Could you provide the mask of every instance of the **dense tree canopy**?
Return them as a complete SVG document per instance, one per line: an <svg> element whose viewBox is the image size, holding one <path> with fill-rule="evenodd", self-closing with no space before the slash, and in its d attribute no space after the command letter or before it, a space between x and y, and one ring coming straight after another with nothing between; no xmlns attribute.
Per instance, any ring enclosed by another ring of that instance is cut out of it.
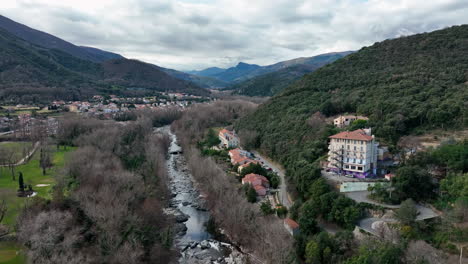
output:
<svg viewBox="0 0 468 264"><path fill-rule="evenodd" d="M349 112L359 113L370 117L369 123L374 129L374 133L385 141L394 144L400 136L434 128L462 128L468 126L467 111L468 91L466 69L468 65L468 26L457 26L429 33L389 40L374 44L309 74L263 105L254 113L242 119L237 125L238 130L256 131L260 150L284 164L289 173L291 182L297 185L300 194L305 194L306 189L300 185L307 181L300 169L313 163L326 152L327 137L336 131L328 129L317 129L316 125L310 125L307 121L317 110L328 116Z"/></svg>

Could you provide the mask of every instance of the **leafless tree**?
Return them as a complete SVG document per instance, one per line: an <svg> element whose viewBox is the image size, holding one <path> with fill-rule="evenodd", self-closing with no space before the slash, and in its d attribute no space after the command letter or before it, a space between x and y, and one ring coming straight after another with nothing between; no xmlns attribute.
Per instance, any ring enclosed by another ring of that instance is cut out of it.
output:
<svg viewBox="0 0 468 264"><path fill-rule="evenodd" d="M399 141L397 145L401 150L402 162L406 161L407 156L407 152L411 153L409 154L411 155L415 153L421 148L421 141L419 137L415 136L403 136Z"/></svg>
<svg viewBox="0 0 468 264"><path fill-rule="evenodd" d="M224 171L220 169L212 159L202 157L196 149L184 148L192 174L197 181L198 185L207 196L207 205L221 226L232 240L241 245L244 249L265 260L269 263L284 263L292 250L292 242L291 237L285 230L280 219L273 216L264 217L256 206L248 203L239 190L235 186L238 184L233 177L229 177Z"/></svg>
<svg viewBox="0 0 468 264"><path fill-rule="evenodd" d="M326 117L320 112L316 112L306 120L306 123L313 129L317 131L320 131L326 124Z"/></svg>
<svg viewBox="0 0 468 264"><path fill-rule="evenodd" d="M40 167L42 168L42 172L44 176L46 173L46 169L51 167L52 166L51 151L47 143L41 143L45 145L41 145L40 150Z"/></svg>
<svg viewBox="0 0 468 264"><path fill-rule="evenodd" d="M4 157L4 161L6 161L6 164L10 171L11 175L13 181L16 181L15 170L17 161L16 159L15 150L13 149L4 149L4 153L3 151Z"/></svg>
<svg viewBox="0 0 468 264"><path fill-rule="evenodd" d="M5 200L6 199L2 199L0 202L0 223L1 223L6 214L8 207L7 209L7 204Z"/></svg>
<svg viewBox="0 0 468 264"><path fill-rule="evenodd" d="M238 135L239 135L240 141L243 147L248 150L258 147L259 143L259 136L257 132L255 131L247 130L243 130L241 131L240 131Z"/></svg>

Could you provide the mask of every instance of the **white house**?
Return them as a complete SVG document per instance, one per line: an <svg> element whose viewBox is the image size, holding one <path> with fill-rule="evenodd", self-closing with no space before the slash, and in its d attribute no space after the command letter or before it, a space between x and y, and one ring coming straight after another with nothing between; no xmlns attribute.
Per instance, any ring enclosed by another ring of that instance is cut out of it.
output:
<svg viewBox="0 0 468 264"><path fill-rule="evenodd" d="M239 139L235 133L226 129L222 129L219 133L219 138L223 146L229 148L235 148L239 146Z"/></svg>
<svg viewBox="0 0 468 264"><path fill-rule="evenodd" d="M351 115L340 115L340 116L334 119L334 124L336 127L343 128L350 125L353 121L358 120L368 120L368 118L363 116Z"/></svg>

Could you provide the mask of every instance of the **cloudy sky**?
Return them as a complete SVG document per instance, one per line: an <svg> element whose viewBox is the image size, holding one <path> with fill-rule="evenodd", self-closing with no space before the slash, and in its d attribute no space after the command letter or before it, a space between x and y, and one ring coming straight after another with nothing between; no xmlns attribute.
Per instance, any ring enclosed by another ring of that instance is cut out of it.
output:
<svg viewBox="0 0 468 264"><path fill-rule="evenodd" d="M468 23L468 0L260 0L6 0L0 6L0 14L31 27L48 32L75 44L91 46L119 53L128 58L133 58L180 70L199 69L212 66L228 67L236 64L240 61L264 65L283 60L335 51L354 50L388 38L440 29L448 26Z"/></svg>

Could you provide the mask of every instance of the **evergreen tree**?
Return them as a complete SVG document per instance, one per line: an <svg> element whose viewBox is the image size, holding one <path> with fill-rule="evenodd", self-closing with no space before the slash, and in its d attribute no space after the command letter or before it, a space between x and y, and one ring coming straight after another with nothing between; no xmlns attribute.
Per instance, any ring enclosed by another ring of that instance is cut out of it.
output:
<svg viewBox="0 0 468 264"><path fill-rule="evenodd" d="M24 181L22 172L19 172L19 176L18 180L19 186L19 191L24 192L25 187L24 186Z"/></svg>
<svg viewBox="0 0 468 264"><path fill-rule="evenodd" d="M404 225L411 225L415 221L418 214L418 212L415 203L412 199L407 199L402 203L400 207L395 213L395 217Z"/></svg>
<svg viewBox="0 0 468 264"><path fill-rule="evenodd" d="M257 194L254 188L253 188L249 183L246 191L246 194L248 202L253 203L257 202L256 201Z"/></svg>

